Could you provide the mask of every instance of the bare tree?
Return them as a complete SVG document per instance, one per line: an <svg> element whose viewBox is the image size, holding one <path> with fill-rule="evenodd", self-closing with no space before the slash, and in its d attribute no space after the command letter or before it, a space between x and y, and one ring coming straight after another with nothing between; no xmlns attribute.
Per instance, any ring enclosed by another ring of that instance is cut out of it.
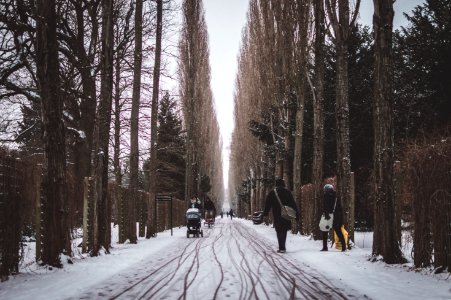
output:
<svg viewBox="0 0 451 300"><path fill-rule="evenodd" d="M199 1L184 1L183 6L184 22L185 22L182 34L182 39L180 44L181 52L181 89L182 101L184 101L184 110L185 124L187 132L186 174L185 185L185 200L190 198L193 192L194 180L193 181L194 153L194 146L193 141L194 137L195 111L194 113L195 103L195 94L196 74L199 62L195 59L195 55L199 52L196 48L196 40L198 35L199 15L200 5Z"/></svg>
<svg viewBox="0 0 451 300"><path fill-rule="evenodd" d="M58 45L56 31L56 18L55 0L37 0L36 65L41 101L42 135L44 144L45 156L45 167L43 183L44 196L43 203L43 215L44 233L42 259L43 263L59 267L61 266L60 253L70 255L69 230L67 221L66 172L66 158L64 125L62 119L62 111L63 103L60 92L60 84L58 50Z"/></svg>
<svg viewBox="0 0 451 300"><path fill-rule="evenodd" d="M97 110L94 131L93 175L95 184L93 202L93 228L92 232L93 238L92 250L91 254L97 256L101 247L104 247L106 251L109 251L110 243L110 226L108 210L110 209L107 199L108 172L109 134L111 118L112 95L113 47L114 43L113 38L113 0L102 0L102 29L101 40L102 46L100 99Z"/></svg>
<svg viewBox="0 0 451 300"><path fill-rule="evenodd" d="M336 101L335 106L337 153L337 198L342 204L344 216L344 222L348 230L350 239L354 240L354 206L351 188L351 169L350 150L349 127L348 79L348 64L347 60L348 54L348 41L351 29L354 25L359 10L360 0L356 0L355 8L351 17L350 14L349 0L325 0L326 11L333 31L333 40L336 50Z"/></svg>
<svg viewBox="0 0 451 300"><path fill-rule="evenodd" d="M324 1L313 1L314 9L315 29L314 52L315 59L314 62L314 78L312 86L314 123L313 127L314 131L313 136L313 152L312 175L312 181L314 188L314 212L315 216L313 219L316 223L320 218L322 210L321 188L323 177L324 143L324 120L323 113L324 91L325 53L325 20ZM320 238L321 235L318 226L313 226L315 238Z"/></svg>
<svg viewBox="0 0 451 300"><path fill-rule="evenodd" d="M373 257L381 255L386 263L392 264L404 262L399 243L400 239L399 227L396 223L396 213L395 192L393 179L394 157L393 97L393 70L392 37L394 10L393 12L393 0L373 0L374 5L373 26L375 38L375 69L373 106L374 126L374 193L375 204L373 250Z"/></svg>
<svg viewBox="0 0 451 300"><path fill-rule="evenodd" d="M130 134L130 171L129 186L130 192L128 204L128 229L127 233L130 243L137 243L136 224L136 203L138 183L139 161L139 148L138 139L139 117L140 96L141 90L141 78L142 56L142 22L143 4L142 0L136 0L135 21L135 38L133 82L133 89L131 115Z"/></svg>
<svg viewBox="0 0 451 300"><path fill-rule="evenodd" d="M150 238L156 231L156 228L153 228L151 221L152 212L150 202L155 200L156 192L156 177L157 167L156 169L157 161L157 124L159 89L160 78L161 56L162 29L163 13L163 0L157 0L157 18L156 39L155 58L153 78L152 106L151 117L151 131L150 154L150 172L148 212L147 229L146 238Z"/></svg>
<svg viewBox="0 0 451 300"><path fill-rule="evenodd" d="M84 5L78 1L74 1L66 4L66 9L61 9L66 14L60 20L58 37L61 42L60 51L66 63L62 77L64 82L70 82L75 68L78 78L75 82L80 81L81 85L81 90L68 84L70 87L65 89L66 113L72 117L65 119L66 123L70 124L69 128L75 128L83 132L83 137L75 133L73 152L78 181L81 186L84 177L89 175L91 170L91 155L93 140L93 129L95 118L97 92L96 85L96 62L95 58L98 53L98 17L99 1L92 1L88 4ZM78 120L72 123L71 119Z"/></svg>
<svg viewBox="0 0 451 300"><path fill-rule="evenodd" d="M293 167L293 185L295 201L297 201L299 207L303 212L303 205L301 197L301 184L302 156L302 142L303 138L304 116L305 106L307 74L308 41L307 36L308 36L309 22L310 0L301 0L298 4L298 14L299 38L297 46L298 50L297 57L297 65L296 67L298 72L297 89L296 121L294 156ZM300 225L297 230L301 230ZM301 223L304 221L301 217Z"/></svg>
<svg viewBox="0 0 451 300"><path fill-rule="evenodd" d="M219 128L213 103L213 96L210 84L210 75L208 37L202 1L184 1L182 6L183 12L183 22L182 35L179 43L180 51L180 62L179 69L181 98L187 137L186 174L185 196L187 200L194 194L206 193L205 186L201 186L202 180L210 180L211 186L210 194L219 197L222 192L222 167L221 150L222 146L219 133Z"/></svg>

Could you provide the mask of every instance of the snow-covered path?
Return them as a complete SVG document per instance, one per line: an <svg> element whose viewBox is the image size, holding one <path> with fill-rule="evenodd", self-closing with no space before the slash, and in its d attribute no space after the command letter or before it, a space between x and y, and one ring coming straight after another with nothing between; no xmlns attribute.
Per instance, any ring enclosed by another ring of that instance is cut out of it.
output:
<svg viewBox="0 0 451 300"><path fill-rule="evenodd" d="M222 299L351 299L351 294L345 294L332 285L329 281L310 268L298 262L294 262L289 253L283 254L276 253L273 245L259 235L251 228L233 220L223 219L217 219L216 225L212 228L204 228L204 238L187 238L178 237L174 244L160 255L149 257L147 261L142 261L126 271L109 278L81 295L77 295L74 299Z"/></svg>
<svg viewBox="0 0 451 300"><path fill-rule="evenodd" d="M412 263L390 266L380 262L372 263L368 261L371 253L372 233L356 233L356 248L344 253L332 248L327 252L319 252L322 243L305 236L288 234L286 254L276 254L277 242L275 231L271 226L253 225L250 220L217 218L215 228L204 228L204 238L186 238L186 227L176 228L172 237L169 230L158 234L156 238L148 239L140 238L138 244L117 244L117 227L113 227L113 247L110 254L93 257L77 254L72 265L65 262L64 269L50 269L33 263L33 242L21 269L21 273L0 284L0 299L28 300L93 299L232 299L340 299L379 299L383 300L442 299L451 299L451 280L449 273L434 275L427 270L417 272L411 271ZM406 258L411 250L406 249Z"/></svg>

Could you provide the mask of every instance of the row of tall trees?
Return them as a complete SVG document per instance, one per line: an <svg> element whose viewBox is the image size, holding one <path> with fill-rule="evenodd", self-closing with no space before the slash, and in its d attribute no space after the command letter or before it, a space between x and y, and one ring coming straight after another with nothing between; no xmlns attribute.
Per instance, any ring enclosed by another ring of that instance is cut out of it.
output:
<svg viewBox="0 0 451 300"><path fill-rule="evenodd" d="M220 133L213 102L213 96L210 84L210 77L208 34L202 1L197 0L193 1L185 0L182 5L183 19L181 35L179 45L180 54L179 69L180 99L181 98L184 121L186 129L186 165L185 198L188 199L195 195L202 197L209 192L218 206L223 193L222 148Z"/></svg>
<svg viewBox="0 0 451 300"><path fill-rule="evenodd" d="M1 137L3 142L13 142L30 155L43 155L45 174L43 182L43 205L44 243L41 258L43 263L58 266L61 252L70 254L70 229L81 225L83 217L88 220L88 249L92 255L97 255L102 248L108 252L110 245L111 203L108 203L108 181L114 178L118 184L130 188L127 235L131 243L136 243L136 194L138 189L148 188L151 196L148 207L158 191L176 193L184 182L168 191L167 184L157 183L159 166L169 169L172 159L158 143L158 136L162 139L162 147L177 148L177 157L181 165L172 171L178 174L185 169L185 138L176 103L167 92L159 115L160 75L165 65L165 54L162 46L164 34L171 30L170 17L175 8L172 0L138 1L56 1L52 0L32 1L1 1L0 17L2 49L0 55L0 100L19 111L13 116L1 115L2 124L6 124ZM77 203L66 203L66 168L76 174ZM221 159L213 167L201 159L203 173L214 179L214 189L219 190L218 180L222 180ZM91 177L93 196L87 207L83 209L83 185L85 177ZM220 140L216 121L207 111L201 116L212 124L210 140ZM202 149L205 157L220 158L220 144L212 143L215 147ZM147 185L143 175L143 162L150 155L146 169ZM147 234L149 238L155 230L148 221ZM23 119L17 125L11 117ZM159 153L164 159L158 160Z"/></svg>
<svg viewBox="0 0 451 300"><path fill-rule="evenodd" d="M449 102L445 104L442 96L450 94L444 88L449 77L441 71L450 62L443 54L448 51L449 31L449 19L441 12L450 10L449 1L430 0L413 11L408 28L393 33L393 1L374 0L373 33L369 29L358 24L357 19L360 1L339 0L335 1L263 1L251 0L249 8L247 25L243 34L235 94L235 129L232 136L229 190L236 206L246 208L245 214L262 208L265 195L276 177L284 178L295 195L301 210L308 204L301 197L301 184L314 183L314 215L312 227L300 222L298 229L319 239L316 223L321 212L321 188L324 178L337 175L338 200L343 204L345 225L353 238L355 212L359 221L365 222L375 229L373 252L374 256L382 255L388 263L403 261L399 246L399 210L394 200L393 167L395 158L401 154L404 141L428 130L440 128L449 124ZM429 45L434 45L434 59L423 50L421 39L427 39ZM351 190L351 172L355 172L356 190ZM312 232L305 232L306 228L314 228Z"/></svg>

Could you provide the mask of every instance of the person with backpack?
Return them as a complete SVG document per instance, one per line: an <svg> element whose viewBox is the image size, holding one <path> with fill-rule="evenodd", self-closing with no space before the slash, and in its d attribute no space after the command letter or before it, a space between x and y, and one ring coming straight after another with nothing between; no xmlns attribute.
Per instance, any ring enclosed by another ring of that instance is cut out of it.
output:
<svg viewBox="0 0 451 300"><path fill-rule="evenodd" d="M342 252L346 251L346 245L344 237L341 228L343 224L342 209L340 201L338 201L334 187L330 184L326 184L323 188L324 194L324 198L323 213L328 221L332 215L333 219L332 227L336 234L342 246ZM327 243L329 231L322 231L323 245L322 251L328 251Z"/></svg>
<svg viewBox="0 0 451 300"><path fill-rule="evenodd" d="M285 188L285 183L283 179L277 178L275 181L275 188L269 192L266 198L265 208L263 214L265 219L265 223L267 223L267 216L272 208L272 212L274 221L274 226L277 236L279 248L277 251L279 253L286 253L286 245L287 231L290 230L292 225L290 220L284 219L281 214L281 207L280 202L284 205L292 207L296 212L296 220L299 221L299 211L297 208L292 192ZM278 196L281 202L277 199Z"/></svg>

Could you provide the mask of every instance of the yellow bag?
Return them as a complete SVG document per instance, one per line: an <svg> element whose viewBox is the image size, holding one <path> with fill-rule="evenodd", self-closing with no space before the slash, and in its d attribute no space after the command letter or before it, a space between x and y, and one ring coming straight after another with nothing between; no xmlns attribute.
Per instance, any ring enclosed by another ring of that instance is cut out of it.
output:
<svg viewBox="0 0 451 300"><path fill-rule="evenodd" d="M341 250L342 250L342 246L340 241L334 229L334 237L335 245L336 249ZM343 224L341 227L341 231L344 237L344 239L347 247L348 244L348 233L345 229Z"/></svg>

